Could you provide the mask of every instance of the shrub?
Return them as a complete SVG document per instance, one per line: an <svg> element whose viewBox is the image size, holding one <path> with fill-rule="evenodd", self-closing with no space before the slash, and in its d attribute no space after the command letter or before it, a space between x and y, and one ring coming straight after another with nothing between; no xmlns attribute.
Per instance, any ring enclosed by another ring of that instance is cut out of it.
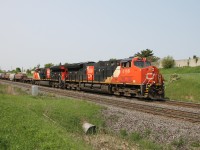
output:
<svg viewBox="0 0 200 150"><path fill-rule="evenodd" d="M125 129L121 129L120 131L120 135L123 137L126 137L128 134L126 130Z"/></svg>
<svg viewBox="0 0 200 150"><path fill-rule="evenodd" d="M171 83L180 79L181 78L180 75L179 75L175 73L170 75L170 79L169 82Z"/></svg>
<svg viewBox="0 0 200 150"><path fill-rule="evenodd" d="M184 139L181 137L180 139L176 140L173 141L172 144L173 145L177 147L177 148L181 148L185 143Z"/></svg>
<svg viewBox="0 0 200 150"><path fill-rule="evenodd" d="M200 141L196 141L192 143L191 146L194 147L200 147Z"/></svg>
<svg viewBox="0 0 200 150"><path fill-rule="evenodd" d="M163 68L170 68L174 67L175 63L175 62L172 56L166 56L168 57L164 57L161 63L162 63Z"/></svg>
<svg viewBox="0 0 200 150"><path fill-rule="evenodd" d="M130 136L131 140L136 141L140 141L142 138L141 134L138 132L133 132Z"/></svg>

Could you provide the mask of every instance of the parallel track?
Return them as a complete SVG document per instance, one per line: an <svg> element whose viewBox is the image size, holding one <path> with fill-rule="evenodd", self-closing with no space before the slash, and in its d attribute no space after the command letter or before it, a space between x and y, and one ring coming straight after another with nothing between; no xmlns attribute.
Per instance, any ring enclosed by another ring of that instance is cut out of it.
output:
<svg viewBox="0 0 200 150"><path fill-rule="evenodd" d="M63 96L71 97L79 99L82 99L90 101L97 103L109 105L130 110L134 110L151 114L156 115L158 115L166 117L174 118L182 120L187 121L194 123L200 123L200 113L188 112L190 111L177 110L169 108L165 108L157 106L146 105L142 104L134 103L134 101L129 102L123 101L119 99L116 98L115 100L100 96L101 95L89 94L82 92L73 91L57 89L47 87L39 86L39 90L43 92L46 92L55 94ZM193 103L188 103L184 104L184 102L180 102L176 103L173 101L166 101L167 105L173 105L179 106L183 104L185 108L186 107L193 107ZM11 83L19 86L23 86L25 88L29 88L30 90L31 85L17 82L15 82L5 81L10 84ZM194 104L194 108L199 108L199 105L196 106L196 104ZM165 102L161 102L164 104L165 104Z"/></svg>
<svg viewBox="0 0 200 150"><path fill-rule="evenodd" d="M198 103L185 102L172 100L166 100L164 101L156 101L155 103L167 105L176 106L185 107L189 108L198 109L200 110L200 104Z"/></svg>

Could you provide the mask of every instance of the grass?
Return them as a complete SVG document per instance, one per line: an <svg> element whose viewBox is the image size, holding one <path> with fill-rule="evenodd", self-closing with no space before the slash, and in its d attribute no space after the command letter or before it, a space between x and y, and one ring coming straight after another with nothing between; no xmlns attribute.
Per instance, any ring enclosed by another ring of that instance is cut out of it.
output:
<svg viewBox="0 0 200 150"><path fill-rule="evenodd" d="M178 149L179 149L183 146L185 142L183 138L179 138L179 139L173 141L172 144L173 145Z"/></svg>
<svg viewBox="0 0 200 150"><path fill-rule="evenodd" d="M173 74L174 73L181 74L196 73L200 73L200 66L196 66L198 67L177 67L166 69L162 69L164 68L160 69L160 70L162 74Z"/></svg>
<svg viewBox="0 0 200 150"><path fill-rule="evenodd" d="M180 100L192 102L200 103L200 91L199 93L200 85L200 67L186 67L182 68L177 68L165 69L161 69L161 73L164 75L165 81L165 88L166 86L165 93L166 97L167 97L174 100ZM173 82L170 82L170 76L175 73L181 78Z"/></svg>
<svg viewBox="0 0 200 150"><path fill-rule="evenodd" d="M200 141L196 141L192 143L191 146L193 147L200 148Z"/></svg>
<svg viewBox="0 0 200 150"><path fill-rule="evenodd" d="M9 95L4 92L8 90L4 86L0 85L0 108L1 112L0 117L0 149L92 149L91 145L87 144L82 138L83 133L81 125L83 121L87 121L100 127L103 122L99 115L100 107L83 101L77 101L69 99L58 99L46 97L34 97L26 95Z"/></svg>
<svg viewBox="0 0 200 150"><path fill-rule="evenodd" d="M142 137L140 133L136 132L134 132L130 135L130 139L133 141L138 141L142 140L143 137Z"/></svg>
<svg viewBox="0 0 200 150"><path fill-rule="evenodd" d="M144 135L138 132L133 132L130 134L127 133L126 130L122 129L120 132L121 136L131 142L137 143L139 145L139 149L146 150L146 149L151 150L161 150L165 148L159 144L152 141L148 139L147 135L145 133Z"/></svg>

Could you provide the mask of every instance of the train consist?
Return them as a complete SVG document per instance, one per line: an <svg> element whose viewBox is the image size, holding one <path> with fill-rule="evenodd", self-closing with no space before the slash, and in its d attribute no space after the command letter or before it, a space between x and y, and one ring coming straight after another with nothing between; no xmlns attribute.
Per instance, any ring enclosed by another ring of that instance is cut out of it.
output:
<svg viewBox="0 0 200 150"><path fill-rule="evenodd" d="M151 65L151 63L144 58L135 57L131 57L126 59L109 61L89 62L71 64L56 66L49 68L37 68L33 74L33 76L30 80L25 74L17 74L13 75L1 74L0 78L5 79L9 79L15 81L27 82L29 83L54 87L77 90L98 92L119 95L127 96L131 97L156 98L164 98L164 81L163 77L159 72L158 68Z"/></svg>

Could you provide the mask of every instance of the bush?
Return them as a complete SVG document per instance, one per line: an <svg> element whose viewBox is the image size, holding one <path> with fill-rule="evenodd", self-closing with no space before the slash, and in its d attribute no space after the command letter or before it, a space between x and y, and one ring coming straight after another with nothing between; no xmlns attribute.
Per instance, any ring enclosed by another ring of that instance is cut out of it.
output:
<svg viewBox="0 0 200 150"><path fill-rule="evenodd" d="M175 62L172 56L166 56L168 57L164 57L161 63L162 63L163 68L170 68L174 67L175 63Z"/></svg>
<svg viewBox="0 0 200 150"><path fill-rule="evenodd" d="M142 138L141 134L138 132L133 132L130 137L132 139L130 140L136 141L140 141Z"/></svg>
<svg viewBox="0 0 200 150"><path fill-rule="evenodd" d="M185 143L184 139L181 137L180 139L176 140L173 141L172 144L173 145L177 147L177 148L181 148Z"/></svg>
<svg viewBox="0 0 200 150"><path fill-rule="evenodd" d="M171 83L180 79L181 78L180 75L179 75L175 73L173 74L171 74L170 77L169 83Z"/></svg>
<svg viewBox="0 0 200 150"><path fill-rule="evenodd" d="M120 131L120 135L123 137L129 136L128 135L128 134L126 130L125 129L121 129Z"/></svg>

